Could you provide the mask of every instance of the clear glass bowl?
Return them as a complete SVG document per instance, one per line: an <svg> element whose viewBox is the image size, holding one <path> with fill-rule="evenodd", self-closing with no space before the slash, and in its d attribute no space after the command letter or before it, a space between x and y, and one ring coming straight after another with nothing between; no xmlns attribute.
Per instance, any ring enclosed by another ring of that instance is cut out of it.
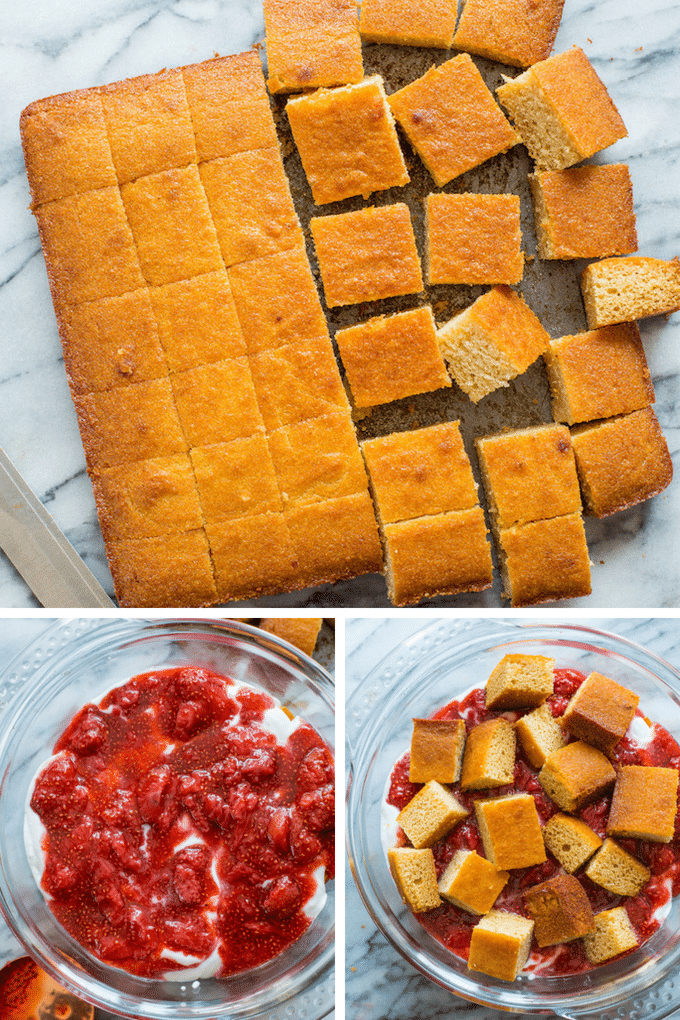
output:
<svg viewBox="0 0 680 1020"><path fill-rule="evenodd" d="M484 621L440 620L403 642L362 683L348 703L346 728L351 758L347 834L350 863L359 892L374 921L394 947L424 975L459 996L483 1005L524 1014L553 1013L566 1017L597 1016L602 1020L623 1017L627 1020L667 1016L680 1004L680 990L672 975L680 964L680 897L675 900L664 923L643 947L621 960L599 966L586 974L560 977L521 976L512 984L467 971L467 965L428 934L403 904L391 876L381 843L380 817L386 782L393 766L409 747L413 717L423 717L472 689L484 685L494 666L509 651L553 656L557 666L602 672L639 693L643 712L651 719L660 722L680 743L680 673L670 664L622 637L577 626L551 626Z"/></svg>
<svg viewBox="0 0 680 1020"><path fill-rule="evenodd" d="M29 783L69 720L84 704L141 672L190 664L207 667L269 692L315 728L330 746L334 746L334 684L329 674L312 660L276 637L232 621L169 620L155 621L113 619L61 621L26 648L0 676L0 699L14 687L17 692L0 719L0 907L10 927L36 962L63 985L88 1002L123 1017L156 1020L203 1020L218 1018L323 1016L329 1005L327 988L319 999L319 983L329 980L333 959L334 883L327 883L327 904L302 937L289 949L267 963L234 977L178 983L139 978L102 963L72 939L57 923L34 880L26 856L23 838L24 807ZM294 1000L306 999L306 1008L298 1013Z"/></svg>

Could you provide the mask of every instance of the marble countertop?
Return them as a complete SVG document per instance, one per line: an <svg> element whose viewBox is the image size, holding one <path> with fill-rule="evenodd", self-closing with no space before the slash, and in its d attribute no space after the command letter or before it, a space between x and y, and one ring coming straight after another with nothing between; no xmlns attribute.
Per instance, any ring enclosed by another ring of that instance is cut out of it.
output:
<svg viewBox="0 0 680 1020"><path fill-rule="evenodd" d="M347 867L345 919L346 964L345 987L346 1017L355 1020L427 1020L467 1016L479 1020L489 1020L518 1015L478 1006L456 997L422 976L400 956L376 927L362 902ZM347 701L360 683L399 644L434 620L430 613L427 621L410 614L386 618L349 618L346 623L345 654L346 670L345 683ZM680 635L676 618L643 619L587 616L562 618L551 612L550 619L519 616L512 622L538 622L551 625L571 623L611 632L634 641L680 668Z"/></svg>
<svg viewBox="0 0 680 1020"><path fill-rule="evenodd" d="M65 378L60 346L23 165L18 127L20 110L35 98L224 54L244 50L263 38L261 0L108 0L79 4L61 0L28 0L4 6L0 58L4 70L0 80L0 315L3 325L0 377L0 443L108 592L113 593L74 414ZM602 160L629 162L633 179L641 253L667 258L677 255L680 230L677 172L680 156L679 80L680 6L657 0L605 0L597 5L588 0L567 0L555 49L581 45L608 86L629 129L629 136L605 152ZM593 567L593 596L570 605L650 607L679 606L680 547L675 534L680 506L680 487L677 483L661 497L604 521L588 520L587 529ZM680 448L676 395L680 365L680 318L646 320L642 326L643 340L656 386L656 409L673 454ZM265 600L268 605L388 606L383 578L370 577ZM38 604L10 563L0 553L0 607L33 607ZM437 600L433 605L498 606L498 580L493 592Z"/></svg>

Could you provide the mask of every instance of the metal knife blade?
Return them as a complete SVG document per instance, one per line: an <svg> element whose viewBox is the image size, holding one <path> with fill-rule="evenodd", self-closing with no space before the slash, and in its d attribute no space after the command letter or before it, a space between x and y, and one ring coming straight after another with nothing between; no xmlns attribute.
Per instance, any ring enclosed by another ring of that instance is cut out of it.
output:
<svg viewBox="0 0 680 1020"><path fill-rule="evenodd" d="M68 608L115 607L115 605L4 452L0 448L0 546L45 608Z"/></svg>

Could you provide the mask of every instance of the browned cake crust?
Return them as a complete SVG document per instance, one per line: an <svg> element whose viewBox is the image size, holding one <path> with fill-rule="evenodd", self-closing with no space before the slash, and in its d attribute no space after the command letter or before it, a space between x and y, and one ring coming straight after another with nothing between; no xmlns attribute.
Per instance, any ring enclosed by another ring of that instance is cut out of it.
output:
<svg viewBox="0 0 680 1020"><path fill-rule="evenodd" d="M466 0L463 6L460 20L454 39L454 44L457 48L512 66L526 67L549 56L561 18L564 0Z"/></svg>
<svg viewBox="0 0 680 1020"><path fill-rule="evenodd" d="M571 875L558 875L527 890L524 896L527 909L535 923L534 933L539 946L543 947L568 942L594 931L595 927L592 909L586 893L578 879Z"/></svg>

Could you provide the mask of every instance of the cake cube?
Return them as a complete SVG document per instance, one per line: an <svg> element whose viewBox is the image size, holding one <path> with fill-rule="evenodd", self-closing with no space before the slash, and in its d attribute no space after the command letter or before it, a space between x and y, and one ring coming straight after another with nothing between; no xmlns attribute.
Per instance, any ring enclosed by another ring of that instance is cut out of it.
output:
<svg viewBox="0 0 680 1020"><path fill-rule="evenodd" d="M473 851L462 849L455 853L442 875L438 884L440 896L461 909L479 915L488 913L508 880L510 874L506 871L500 871L490 862Z"/></svg>
<svg viewBox="0 0 680 1020"><path fill-rule="evenodd" d="M513 782L516 744L515 733L512 724L503 716L489 719L472 727L467 738L463 762L461 780L461 790L485 789L506 785Z"/></svg>
<svg viewBox="0 0 680 1020"><path fill-rule="evenodd" d="M213 604L217 601L211 554L204 529L200 528L186 533L136 539L111 540L107 547L108 560L119 604L123 607L162 607L179 606L196 607Z"/></svg>
<svg viewBox="0 0 680 1020"><path fill-rule="evenodd" d="M485 687L486 708L497 710L530 708L540 705L553 693L554 679L553 673L555 660L544 656L512 653L506 654L490 675Z"/></svg>
<svg viewBox="0 0 680 1020"><path fill-rule="evenodd" d="M362 0L359 29L364 42L441 48L448 49L452 46L457 10L455 0L391 0Z"/></svg>
<svg viewBox="0 0 680 1020"><path fill-rule="evenodd" d="M607 825L607 834L616 836L642 839L665 843L670 842L674 835L677 806L678 771L674 768L629 765L621 767L618 772Z"/></svg>
<svg viewBox="0 0 680 1020"><path fill-rule="evenodd" d="M584 936L583 941L584 948L589 961L594 964L602 963L638 946L638 939L624 907L620 906L594 915L595 931Z"/></svg>
<svg viewBox="0 0 680 1020"><path fill-rule="evenodd" d="M206 521L217 521L223 518L233 518L282 511L283 505L266 439L262 434L223 443L194 447L190 452L197 487Z"/></svg>
<svg viewBox="0 0 680 1020"><path fill-rule="evenodd" d="M283 514L275 512L232 519L208 520L205 524L215 571L217 591L220 602L259 597L296 586L297 554Z"/></svg>
<svg viewBox="0 0 680 1020"><path fill-rule="evenodd" d="M564 811L573 813L594 800L613 786L616 774L610 762L601 751L580 740L568 744L550 755L547 759L538 776L540 784L551 799Z"/></svg>
<svg viewBox="0 0 680 1020"><path fill-rule="evenodd" d="M310 219L310 225L316 249L326 302L328 308L377 300L404 294L419 293L423 288L421 269L408 207L401 203Z"/></svg>
<svg viewBox="0 0 680 1020"><path fill-rule="evenodd" d="M610 754L614 747L625 733L633 718L639 701L638 695L607 677L597 672L592 672L573 695L562 717L562 725L574 736L600 749L606 754Z"/></svg>
<svg viewBox="0 0 680 1020"><path fill-rule="evenodd" d="M249 360L258 402L266 429L271 432L279 428L340 411L349 413L349 404L330 341L326 336L314 339L295 341L284 346L252 355Z"/></svg>
<svg viewBox="0 0 680 1020"><path fill-rule="evenodd" d="M583 865L603 844L603 840L581 819L560 812L552 817L543 828L543 837L546 847L560 863L566 872L571 874Z"/></svg>
<svg viewBox="0 0 680 1020"><path fill-rule="evenodd" d="M514 524L560 516L581 511L580 490L569 430L563 425L550 424L478 438L476 442L482 476L494 525L498 529L508 528Z"/></svg>
<svg viewBox="0 0 680 1020"><path fill-rule="evenodd" d="M439 188L453 179L517 144L519 138L497 106L482 77L469 55L461 54L442 64L433 66L421 77L390 96L389 103L393 113Z"/></svg>
<svg viewBox="0 0 680 1020"><path fill-rule="evenodd" d="M468 816L469 812L448 789L432 779L414 796L398 815L397 822L416 849L430 847L464 818Z"/></svg>
<svg viewBox="0 0 680 1020"><path fill-rule="evenodd" d="M522 279L524 268L524 257L521 250L520 205L519 196L507 194L428 194L426 209L428 284L516 284Z"/></svg>
<svg viewBox="0 0 680 1020"><path fill-rule="evenodd" d="M174 400L184 433L190 447L211 445L264 433L264 427L258 405L247 358L241 358L203 365L170 376Z"/></svg>
<svg viewBox="0 0 680 1020"><path fill-rule="evenodd" d="M528 919L516 914L498 910L492 910L481 919L472 932L468 962L468 969L482 973L506 981L513 981L524 967L529 957L534 923Z"/></svg>
<svg viewBox="0 0 680 1020"><path fill-rule="evenodd" d="M546 881L530 888L523 894L527 909L535 923L534 934L540 947L562 944L583 936L595 930L593 912L586 893L578 879L571 875L558 875Z"/></svg>
<svg viewBox="0 0 680 1020"><path fill-rule="evenodd" d="M525 67L549 57L560 22L564 0L496 0L491 3L480 0L466 0L462 8L461 16L454 40L454 47L507 65Z"/></svg>
<svg viewBox="0 0 680 1020"><path fill-rule="evenodd" d="M359 35L356 6L353 0L264 0L264 12L268 66L269 70L268 85L271 93L289 92L361 81L363 74L361 40Z"/></svg>
<svg viewBox="0 0 680 1020"><path fill-rule="evenodd" d="M468 308L455 316L437 331L437 337L442 355L448 364L450 375L474 403L500 387L507 386L509 381L525 371L547 348L550 338L538 319L521 297L506 286L496 286L481 296Z"/></svg>
<svg viewBox="0 0 680 1020"><path fill-rule="evenodd" d="M500 532L497 547L504 584L504 595L510 598L513 607L535 605L549 601L586 596L591 592L590 563L583 521L580 514L573 513L565 516L515 525Z"/></svg>
<svg viewBox="0 0 680 1020"><path fill-rule="evenodd" d="M608 417L641 409L654 402L654 391L637 325L630 322L551 340L544 355L551 391L553 414L556 420L571 424Z"/></svg>
<svg viewBox="0 0 680 1020"><path fill-rule="evenodd" d="M587 266L581 276L581 286L588 325L590 329L662 314L667 314L680 310L680 258L665 260L635 256L624 258L605 259Z"/></svg>
<svg viewBox="0 0 680 1020"><path fill-rule="evenodd" d="M263 631L274 634L293 645L307 655L311 657L314 651L323 622L323 618L297 618L278 617L274 618L261 618L258 626Z"/></svg>
<svg viewBox="0 0 680 1020"><path fill-rule="evenodd" d="M410 179L399 144L394 122L381 77L375 74L356 84L330 90L323 90L289 100L286 107L291 129L315 203L320 205L359 195L367 198L373 192L407 184Z"/></svg>
<svg viewBox="0 0 680 1020"><path fill-rule="evenodd" d="M611 838L607 838L601 848L586 867L585 874L594 882L616 895L623 896L636 896L650 879L651 871L636 858L630 854Z"/></svg>
<svg viewBox="0 0 680 1020"><path fill-rule="evenodd" d="M587 512L601 518L635 505L658 494L670 484L673 474L673 467L667 444L652 407L648 407L627 415L622 415L603 421L578 426L572 430L572 441L583 498Z"/></svg>
<svg viewBox="0 0 680 1020"><path fill-rule="evenodd" d="M430 427L387 435L363 441L360 445L368 471L371 487L380 521L384 524L424 516L471 508L477 504L478 496L468 457L464 447L458 422L444 422Z"/></svg>
<svg viewBox="0 0 680 1020"><path fill-rule="evenodd" d="M561 170L585 159L627 135L625 126L605 87L582 50L575 46L565 52L557 54L535 64L514 80L509 80L497 90L497 97L509 113L522 140L540 170Z"/></svg>
<svg viewBox="0 0 680 1020"><path fill-rule="evenodd" d="M399 847L388 850L388 860L391 872L403 900L414 913L426 912L440 906L442 902L438 890L434 858L431 849L414 849L406 847Z"/></svg>
<svg viewBox="0 0 680 1020"><path fill-rule="evenodd" d="M601 258L605 256L628 254L637 250L637 239L632 186L629 169L624 163L604 166L585 166L556 171L537 172L529 177L533 199L538 255L541 259Z"/></svg>
<svg viewBox="0 0 680 1020"><path fill-rule="evenodd" d="M459 780L466 735L464 720L426 719L414 718L410 752L409 781L413 783L426 783L433 780L443 783L455 783Z"/></svg>
<svg viewBox="0 0 680 1020"><path fill-rule="evenodd" d="M424 598L439 595L481 591L491 587L493 578L492 562L483 510L478 506L471 509L421 517L384 525L383 532L386 554L385 572L390 600L397 606L415 604Z"/></svg>
<svg viewBox="0 0 680 1020"><path fill-rule="evenodd" d="M296 552L296 587L317 585L363 574L380 572L384 562L372 502L367 490L350 495L309 504L295 503L286 507L285 518Z"/></svg>
<svg viewBox="0 0 680 1020"><path fill-rule="evenodd" d="M527 793L516 793L502 797L475 801L475 813L486 856L498 869L509 870L525 868L542 863L547 859L534 797Z"/></svg>
<svg viewBox="0 0 680 1020"><path fill-rule="evenodd" d="M426 306L388 316L379 316L336 332L336 340L355 407L365 407L386 403L416 394L449 387L451 383L437 341L437 334L431 308Z"/></svg>
<svg viewBox="0 0 680 1020"><path fill-rule="evenodd" d="M565 745L566 741L561 727L553 715L550 705L544 703L533 711L523 716L515 722L515 728L522 750L529 761L535 768L540 769L551 754Z"/></svg>

